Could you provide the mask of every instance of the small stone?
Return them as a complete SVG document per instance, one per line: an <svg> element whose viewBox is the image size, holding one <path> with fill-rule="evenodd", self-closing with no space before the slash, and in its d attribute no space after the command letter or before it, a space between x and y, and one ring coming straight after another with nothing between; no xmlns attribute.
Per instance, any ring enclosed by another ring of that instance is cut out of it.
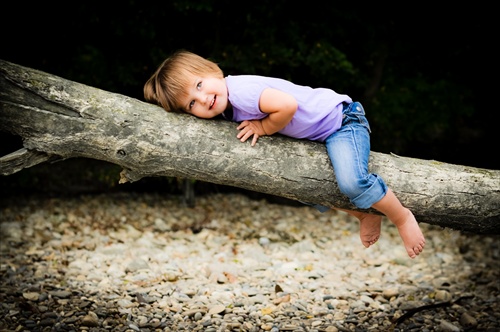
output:
<svg viewBox="0 0 500 332"><path fill-rule="evenodd" d="M27 299L25 300L37 301L39 298L40 294L36 292L26 292L24 293L23 294L23 298Z"/></svg>
<svg viewBox="0 0 500 332"><path fill-rule="evenodd" d="M140 328L136 325L132 323L130 325L129 323L129 328L137 332L140 332Z"/></svg>
<svg viewBox="0 0 500 332"><path fill-rule="evenodd" d="M271 331L272 327L273 329L273 324L267 323L263 324L259 327L263 330L266 331Z"/></svg>
<svg viewBox="0 0 500 332"><path fill-rule="evenodd" d="M337 327L333 326L330 326L326 327L324 331L327 332L337 332L339 331Z"/></svg>
<svg viewBox="0 0 500 332"><path fill-rule="evenodd" d="M436 301L443 302L447 302L451 301L452 297L450 293L448 291L444 290L438 290L435 295L435 297Z"/></svg>
<svg viewBox="0 0 500 332"><path fill-rule="evenodd" d="M160 326L161 322L158 318L154 318L148 323L152 326L150 327L156 328Z"/></svg>
<svg viewBox="0 0 500 332"><path fill-rule="evenodd" d="M384 298L389 299L390 299L399 295L399 293L398 289L394 288L389 288L384 290L383 289L383 294L382 294Z"/></svg>
<svg viewBox="0 0 500 332"><path fill-rule="evenodd" d="M137 259L132 261L126 266L125 272L136 272L140 270L145 270L149 269L149 266L147 262L141 259Z"/></svg>
<svg viewBox="0 0 500 332"><path fill-rule="evenodd" d="M39 324L42 326L53 326L55 324L55 320L51 318L45 318L39 321L41 322Z"/></svg>
<svg viewBox="0 0 500 332"><path fill-rule="evenodd" d="M211 315L219 314L223 312L226 308L224 305L218 304L219 305L215 305L210 308L208 313Z"/></svg>
<svg viewBox="0 0 500 332"><path fill-rule="evenodd" d="M99 325L99 323L98 318L96 314L92 312L90 312L85 316L83 317L82 321L82 325L89 327L98 327Z"/></svg>
<svg viewBox="0 0 500 332"><path fill-rule="evenodd" d="M264 247L268 246L270 243L270 239L266 237L260 237L259 240L259 244Z"/></svg>
<svg viewBox="0 0 500 332"><path fill-rule="evenodd" d="M441 320L439 325L440 331L447 332L460 332L460 328L447 321L443 320Z"/></svg>
<svg viewBox="0 0 500 332"><path fill-rule="evenodd" d="M70 297L71 296L71 292L69 291L65 291L61 290L59 291L54 291L50 292L50 295L54 297L60 298L61 299L65 299Z"/></svg>
<svg viewBox="0 0 500 332"><path fill-rule="evenodd" d="M467 312L465 312L461 315L460 319L460 323L463 327L468 328L472 328L476 327L478 323L476 319Z"/></svg>

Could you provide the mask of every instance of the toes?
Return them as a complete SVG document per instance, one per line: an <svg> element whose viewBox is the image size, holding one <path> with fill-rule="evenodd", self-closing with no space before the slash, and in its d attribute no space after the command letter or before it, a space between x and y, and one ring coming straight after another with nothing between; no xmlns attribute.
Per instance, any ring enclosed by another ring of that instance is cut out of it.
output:
<svg viewBox="0 0 500 332"><path fill-rule="evenodd" d="M361 241L363 245L367 248L374 244L378 241L379 237L377 237L372 240L365 240L367 241L363 240Z"/></svg>
<svg viewBox="0 0 500 332"><path fill-rule="evenodd" d="M410 258L412 258L412 259L419 255L421 252L422 254L425 245L425 241L418 244L414 247L410 249L407 249L407 252Z"/></svg>
<svg viewBox="0 0 500 332"><path fill-rule="evenodd" d="M407 252L410 258L412 258L412 259L416 257L420 253L417 247L415 247L415 248L407 250Z"/></svg>

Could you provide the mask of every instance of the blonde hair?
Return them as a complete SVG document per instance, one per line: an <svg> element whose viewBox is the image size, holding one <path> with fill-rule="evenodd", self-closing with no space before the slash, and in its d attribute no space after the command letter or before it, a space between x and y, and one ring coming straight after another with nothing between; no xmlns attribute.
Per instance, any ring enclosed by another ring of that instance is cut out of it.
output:
<svg viewBox="0 0 500 332"><path fill-rule="evenodd" d="M181 50L174 53L163 62L145 84L143 89L145 101L159 105L169 112L183 112L180 101L187 93L188 86L192 84L191 77L212 77L223 78L223 73L219 66L214 62L188 51Z"/></svg>

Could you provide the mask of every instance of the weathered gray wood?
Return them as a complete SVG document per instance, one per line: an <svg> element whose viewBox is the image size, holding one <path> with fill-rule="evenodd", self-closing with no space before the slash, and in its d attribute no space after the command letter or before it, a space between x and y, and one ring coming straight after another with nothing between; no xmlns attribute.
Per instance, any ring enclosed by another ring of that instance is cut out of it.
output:
<svg viewBox="0 0 500 332"><path fill-rule="evenodd" d="M256 147L237 141L235 124L221 120L200 120L188 115L167 113L159 107L125 96L101 90L36 70L0 60L0 129L21 136L26 150L0 159L0 174L9 174L51 158L65 158L82 157L103 160L122 166L124 170L120 182L137 181L144 177L159 176L180 177L233 186L292 199L341 208L354 209L339 191L323 144L279 136L261 137ZM403 203L413 211L419 221L450 228L478 233L500 234L500 171L483 169L372 152L370 163L371 170L381 175Z"/></svg>
<svg viewBox="0 0 500 332"><path fill-rule="evenodd" d="M3 169L2 175L9 175L15 173L24 169L50 160L51 156L45 153L32 150L28 150L25 148L21 149L0 158L0 169Z"/></svg>

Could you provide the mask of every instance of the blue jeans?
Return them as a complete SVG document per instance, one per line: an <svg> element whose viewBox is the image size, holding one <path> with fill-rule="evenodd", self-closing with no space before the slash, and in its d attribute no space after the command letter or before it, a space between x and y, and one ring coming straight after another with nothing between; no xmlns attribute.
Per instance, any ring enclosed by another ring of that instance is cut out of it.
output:
<svg viewBox="0 0 500 332"><path fill-rule="evenodd" d="M362 105L358 102L354 102L349 105L345 104L343 112L343 119L341 128L329 136L325 141L328 154L331 161L340 191L347 196L356 207L363 209L369 208L375 203L382 199L387 194L387 186L381 177L368 171L368 165L370 150L370 134L371 130ZM319 205L312 205L321 212L328 210L327 207Z"/></svg>

